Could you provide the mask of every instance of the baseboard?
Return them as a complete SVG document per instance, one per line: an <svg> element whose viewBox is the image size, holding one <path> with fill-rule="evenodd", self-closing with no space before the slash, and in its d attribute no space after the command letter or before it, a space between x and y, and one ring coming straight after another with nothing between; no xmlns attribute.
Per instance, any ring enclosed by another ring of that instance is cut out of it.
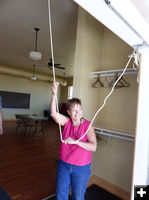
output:
<svg viewBox="0 0 149 200"><path fill-rule="evenodd" d="M16 122L16 119L14 118L8 118L10 119L7 118L2 120L4 121L2 122Z"/></svg>
<svg viewBox="0 0 149 200"><path fill-rule="evenodd" d="M130 192L127 191L119 187L118 186L111 183L95 175L92 175L90 178L89 182L88 183L87 187L92 186L90 185L94 184L102 188L116 196L124 200L130 200Z"/></svg>

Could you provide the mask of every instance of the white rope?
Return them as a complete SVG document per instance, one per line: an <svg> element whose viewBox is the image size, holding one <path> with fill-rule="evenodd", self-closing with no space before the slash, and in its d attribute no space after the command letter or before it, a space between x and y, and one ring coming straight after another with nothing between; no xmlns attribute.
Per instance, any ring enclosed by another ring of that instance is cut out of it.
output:
<svg viewBox="0 0 149 200"><path fill-rule="evenodd" d="M104 100L104 103L103 104L98 110L95 114L86 132L77 140L72 144L75 144L81 140L87 133L94 121L99 112L102 110L105 105L107 100L111 95L113 92L116 85L121 78L125 72L134 54L135 50L134 50L129 59L122 73L116 81L113 86L110 92L106 97Z"/></svg>
<svg viewBox="0 0 149 200"><path fill-rule="evenodd" d="M53 81L56 82L55 72L54 61L53 45L52 33L51 18L51 13L50 0L48 0L48 9L49 13L48 11L49 15L49 24L50 38L51 53L52 61L52 65L53 77ZM61 141L64 142L64 140L62 138L62 127L61 129L59 114L58 115L58 119L59 129ZM58 114L59 112L58 101L57 96L56 94L56 107Z"/></svg>
<svg viewBox="0 0 149 200"><path fill-rule="evenodd" d="M124 74L132 58L133 57L136 50L134 50L129 59L123 71L119 77L114 84L110 92L106 97L103 104L98 110L95 114L87 130L79 139L72 143L75 144L81 140L87 133L94 121L99 112L102 110L105 105L107 100L112 94L116 85L121 78ZM50 4L50 0L48 0L49 17L49 21L50 37L51 48L52 64L53 76L54 82L56 82L55 73L54 61L53 46L52 32L51 21L51 13ZM60 123L59 114L58 116L59 128L61 141L64 142L64 140L62 138L62 131ZM56 107L58 114L59 112L58 104L57 95L56 97Z"/></svg>

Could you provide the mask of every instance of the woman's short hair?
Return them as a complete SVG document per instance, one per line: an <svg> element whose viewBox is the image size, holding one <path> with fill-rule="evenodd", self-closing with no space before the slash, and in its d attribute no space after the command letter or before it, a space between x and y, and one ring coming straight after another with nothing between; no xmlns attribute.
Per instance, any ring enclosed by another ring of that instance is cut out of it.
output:
<svg viewBox="0 0 149 200"><path fill-rule="evenodd" d="M71 98L73 99L69 99L67 102L67 109L70 110L73 105L77 104L82 105L81 100L77 98Z"/></svg>

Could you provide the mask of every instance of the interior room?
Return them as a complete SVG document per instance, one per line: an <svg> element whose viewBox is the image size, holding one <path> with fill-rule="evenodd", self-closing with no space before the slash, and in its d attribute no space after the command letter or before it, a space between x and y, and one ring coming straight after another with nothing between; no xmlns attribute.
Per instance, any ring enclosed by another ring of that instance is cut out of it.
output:
<svg viewBox="0 0 149 200"><path fill-rule="evenodd" d="M48 1L36 0L24 1L26 0L0 1L0 95L5 91L8 96L2 96L2 114L3 133L0 137L0 160L1 164L0 169L0 185L8 199L19 200L41 200L54 199L56 191L56 174L60 141L58 125L52 119L50 115L50 103L52 95L51 86L54 80L53 67L54 67L56 79L60 84L58 92L58 99L59 111L63 113L68 110L64 107L68 99L75 97L80 98L82 102L83 112L83 117L91 122L98 109L102 106L105 99L110 92L114 83L122 73L131 57L131 60L128 66L127 73L123 75L103 108L96 117L93 123L98 143L96 151L92 153L91 175L87 187L95 185L115 196L110 198L129 200L131 197L133 170L134 154L134 147L136 127L139 79L139 65L132 54L134 49L117 35L98 20L81 6L70 0L64 0L59 7L59 0L50 0L51 8L48 7ZM42 121L41 127L37 127L37 133L30 124L27 128L21 130L16 115L25 115L34 117L36 121L40 120L40 116ZM49 14L51 14L52 39L53 43L53 59L52 57L50 40L51 35L49 29ZM28 95L29 99L19 107L20 98L23 94ZM13 99L11 95L19 94ZM47 116L45 111L49 111L49 115ZM113 75L108 75L109 71ZM141 58L137 55L138 60ZM12 100L14 103L12 107Z"/></svg>

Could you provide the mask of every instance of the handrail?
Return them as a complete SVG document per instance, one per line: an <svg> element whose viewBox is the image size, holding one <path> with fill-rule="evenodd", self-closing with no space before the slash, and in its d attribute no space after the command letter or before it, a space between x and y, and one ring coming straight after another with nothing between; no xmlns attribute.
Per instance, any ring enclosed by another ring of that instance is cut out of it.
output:
<svg viewBox="0 0 149 200"><path fill-rule="evenodd" d="M110 138L111 137L112 137L120 139L134 142L134 137L135 139L134 135L125 133L122 133L117 131L105 129L104 128L94 127L96 133L101 134L99 135L104 135L109 137L108 140L109 142Z"/></svg>

